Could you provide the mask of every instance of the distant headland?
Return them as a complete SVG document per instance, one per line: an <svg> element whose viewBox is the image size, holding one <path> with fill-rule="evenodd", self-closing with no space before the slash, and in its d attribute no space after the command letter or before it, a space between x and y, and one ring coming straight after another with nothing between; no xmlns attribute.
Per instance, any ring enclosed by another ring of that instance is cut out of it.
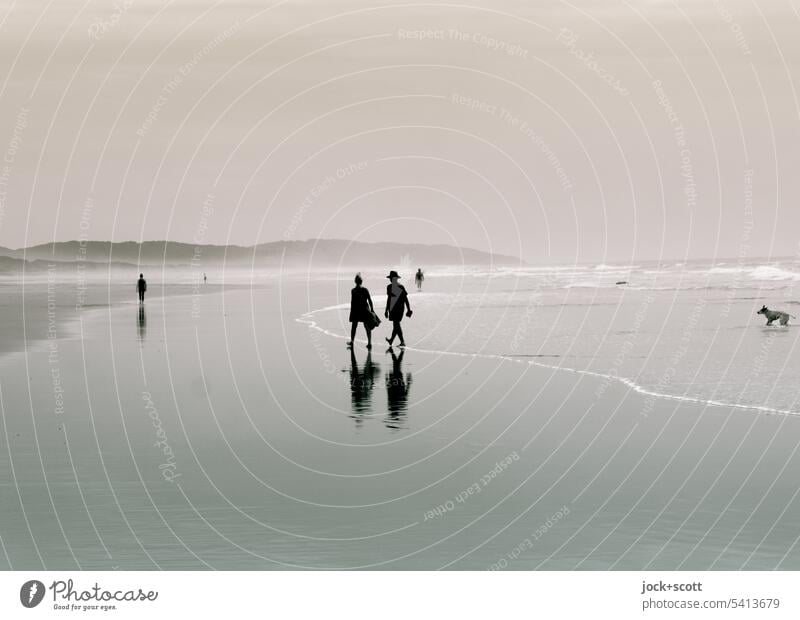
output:
<svg viewBox="0 0 800 620"><path fill-rule="evenodd" d="M310 239L271 242L250 246L226 245L196 245L188 243L166 241L122 242L94 241L73 241L55 242L17 249L0 248L0 272L45 267L47 263L84 263L88 267L95 269L110 265L121 268L134 266L207 267L311 267L315 268L344 266L362 268L372 265L395 263L404 259L419 266L448 265L518 266L526 264L521 259L513 256L448 245L433 245L393 242L367 242L336 239Z"/></svg>

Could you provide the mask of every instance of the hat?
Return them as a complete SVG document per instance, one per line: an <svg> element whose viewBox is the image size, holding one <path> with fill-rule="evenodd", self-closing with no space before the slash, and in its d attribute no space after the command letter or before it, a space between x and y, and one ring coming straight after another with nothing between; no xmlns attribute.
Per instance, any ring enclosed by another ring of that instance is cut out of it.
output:
<svg viewBox="0 0 800 620"><path fill-rule="evenodd" d="M390 275L385 276L390 279L394 277L399 278L400 278L399 274L395 270L391 270L389 274Z"/></svg>

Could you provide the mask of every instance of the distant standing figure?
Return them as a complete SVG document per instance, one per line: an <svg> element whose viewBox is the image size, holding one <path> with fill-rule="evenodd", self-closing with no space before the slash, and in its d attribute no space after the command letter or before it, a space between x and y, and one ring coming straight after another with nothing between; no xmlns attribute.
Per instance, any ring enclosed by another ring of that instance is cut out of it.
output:
<svg viewBox="0 0 800 620"><path fill-rule="evenodd" d="M421 290L423 281L424 281L424 275L420 267L418 270L416 273L415 278L416 285L418 290Z"/></svg>
<svg viewBox="0 0 800 620"><path fill-rule="evenodd" d="M359 272L354 279L355 286L351 291L351 302L349 320L351 323L351 334L350 341L346 344L351 347L354 341L358 323L363 322L367 335L367 349L371 349L371 332L374 325L374 306L368 289L362 286L363 281Z"/></svg>
<svg viewBox="0 0 800 620"><path fill-rule="evenodd" d="M387 288L387 302L385 312L385 317L391 320L393 324L392 336L386 339L391 348L395 336L399 338L399 346L405 347L404 337L401 326L404 310L407 308L406 316L411 318L412 312L405 287L397 282L400 277L396 271L392 270L387 277L391 281Z"/></svg>
<svg viewBox="0 0 800 620"><path fill-rule="evenodd" d="M206 273L204 273L203 280L204 280L204 284L207 284L207 277Z"/></svg>
<svg viewBox="0 0 800 620"><path fill-rule="evenodd" d="M144 299L145 293L147 289L147 285L145 279L143 278L143 274L140 274L139 280L137 282L137 288L139 299L139 303L142 304L144 303Z"/></svg>

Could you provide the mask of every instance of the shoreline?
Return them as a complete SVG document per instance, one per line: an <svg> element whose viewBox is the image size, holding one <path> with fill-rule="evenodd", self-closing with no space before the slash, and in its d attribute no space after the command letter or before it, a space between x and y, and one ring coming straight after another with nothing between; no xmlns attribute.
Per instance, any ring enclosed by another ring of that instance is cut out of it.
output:
<svg viewBox="0 0 800 620"><path fill-rule="evenodd" d="M673 401L711 407L751 411L763 414L785 417L790 416L800 416L800 411L785 410L772 407L725 402L719 400L665 393L643 386L631 378L609 373L552 365L530 359L522 359L518 356L486 353L469 353L427 349L408 346L407 350L421 353L491 360L509 361L514 363L592 377L607 382L615 382L627 387L636 393L648 398ZM296 322L303 324L327 336L347 341L347 336L327 330L311 317L317 313L348 308L350 303L322 307L305 313L295 318ZM365 343L362 338L355 341Z"/></svg>
<svg viewBox="0 0 800 620"><path fill-rule="evenodd" d="M0 327L6 336L0 343L0 360L11 354L40 350L52 341L70 340L79 336L78 326L82 317L90 316L94 312L129 306L134 307L139 305L132 284L131 287L95 280L82 287L79 281L54 282L48 277L43 279L0 282L0 293L4 294L0 309ZM204 285L198 292L193 285L184 281L172 282L170 289L160 284L149 288L146 300L159 300L169 298L204 296L241 288L239 284L224 284ZM84 296L82 303L73 303L80 295ZM70 296L70 302L65 303L61 300Z"/></svg>

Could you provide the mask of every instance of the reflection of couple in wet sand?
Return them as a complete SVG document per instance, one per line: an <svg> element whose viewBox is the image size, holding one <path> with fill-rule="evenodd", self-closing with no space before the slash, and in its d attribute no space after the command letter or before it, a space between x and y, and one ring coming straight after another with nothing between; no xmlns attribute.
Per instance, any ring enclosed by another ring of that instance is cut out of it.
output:
<svg viewBox="0 0 800 620"><path fill-rule="evenodd" d="M373 303L369 291L363 285L363 281L360 274L356 274L354 281L356 286L351 290L351 302L349 320L351 324L351 334L347 346L353 346L358 323L363 323L367 334L367 349L372 349L372 330L379 325L380 320L375 313ZM396 271L392 270L387 277L391 281L387 287L387 299L384 317L392 321L393 329L391 336L385 339L391 347L396 336L399 340L399 347L405 347L405 343L401 323L403 316L412 317L412 312L405 287L397 281L401 278Z"/></svg>
<svg viewBox="0 0 800 620"><path fill-rule="evenodd" d="M380 367L372 361L371 352L368 351L363 367L359 368L357 360L355 355L355 351L351 348L351 357L350 380L352 407L354 413L370 412L371 407L372 392L376 381L380 373Z"/></svg>
<svg viewBox="0 0 800 620"><path fill-rule="evenodd" d="M394 350L389 350L392 357L392 371L385 376L385 382L387 397L388 418L386 422L387 427L392 428L401 428L401 419L404 417L408 407L408 395L412 381L412 376L410 372L404 375L402 369L402 362L405 351L402 349L399 355L395 355Z"/></svg>
<svg viewBox="0 0 800 620"><path fill-rule="evenodd" d="M364 287L361 275L357 274L354 279L355 286L351 291L351 301L349 319L351 326L350 339L347 344L351 352L350 382L353 414L362 414L370 411L373 389L380 372L379 366L372 361L371 353L372 345L372 331L381 323L374 310L374 306L368 289ZM392 359L392 370L385 375L388 416L385 424L391 428L399 428L408 406L408 394L412 380L411 373L402 374L402 362L405 350L396 355L392 346L394 339L399 338L399 347L406 347L401 322L404 316L410 317L412 312L405 287L398 282L400 275L392 269L387 277L390 281L387 287L387 299L384 316L392 321L393 327L391 337L386 338ZM353 347L358 323L363 323L367 336L367 355L363 367L359 368Z"/></svg>
<svg viewBox="0 0 800 620"><path fill-rule="evenodd" d="M393 349L389 349L392 359L392 369L385 376L388 416L385 423L390 428L400 428L408 407L408 395L412 381L412 376L410 372L403 374L402 363L405 351L401 350L400 354L396 355ZM367 352L366 360L360 369L354 352L351 348L351 357L350 380L352 408L354 414L361 414L370 412L372 407L372 392L380 372L379 366L372 361L371 352Z"/></svg>

